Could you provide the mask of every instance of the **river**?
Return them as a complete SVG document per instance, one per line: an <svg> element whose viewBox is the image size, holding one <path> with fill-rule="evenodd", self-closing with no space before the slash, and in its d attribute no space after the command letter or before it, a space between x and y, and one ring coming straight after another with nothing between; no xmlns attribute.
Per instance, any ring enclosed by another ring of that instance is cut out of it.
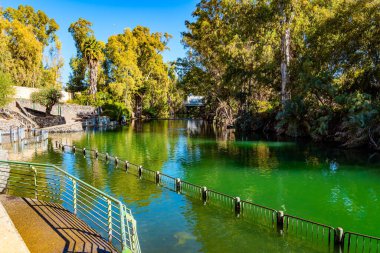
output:
<svg viewBox="0 0 380 253"><path fill-rule="evenodd" d="M380 155L374 154L366 150L345 150L307 143L259 139L250 139L240 140L232 135L219 134L204 122L191 120L162 121L134 122L131 125L111 130L91 129L83 133L57 135L52 138L81 147L96 149L154 170L221 192L235 196L294 215L336 227L343 227L345 231L354 231L380 237ZM235 217L227 212L215 207L204 205L198 201L159 187L152 183L138 179L106 162L92 160L79 155L75 155L54 150L51 143L46 151L36 152L24 159L41 163L47 162L57 164L76 176L122 200L131 208L138 224L138 231L143 252L323 252L327 250L322 247L316 247L305 242L292 241L264 228Z"/></svg>

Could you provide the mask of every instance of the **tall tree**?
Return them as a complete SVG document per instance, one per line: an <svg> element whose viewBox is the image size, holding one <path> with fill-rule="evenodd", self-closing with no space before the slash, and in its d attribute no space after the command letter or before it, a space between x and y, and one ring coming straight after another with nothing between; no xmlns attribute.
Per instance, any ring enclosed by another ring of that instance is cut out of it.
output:
<svg viewBox="0 0 380 253"><path fill-rule="evenodd" d="M103 54L104 44L98 41L93 37L90 37L85 39L82 43L81 47L83 51L83 56L86 60L89 70L89 77L90 75L89 82L89 95L93 95L94 99L97 91L98 71L99 64L102 60Z"/></svg>
<svg viewBox="0 0 380 253"><path fill-rule="evenodd" d="M87 64L86 60L83 55L83 50L82 46L84 41L90 37L94 37L94 33L91 27L92 23L80 17L76 22L72 23L68 29L72 36L74 40L76 48L76 56L70 59L70 64L72 71L69 78L68 87L69 90L74 92L77 91L82 91L87 88L86 77L86 72Z"/></svg>
<svg viewBox="0 0 380 253"><path fill-rule="evenodd" d="M279 10L280 18L281 40L281 98L281 102L283 106L288 98L287 88L289 80L289 68L291 57L290 46L291 48L291 27L294 16L292 3L288 0L279 0L278 6Z"/></svg>
<svg viewBox="0 0 380 253"><path fill-rule="evenodd" d="M163 116L168 114L169 108L167 101L168 97L167 95L171 82L168 65L164 63L161 53L165 50L167 41L171 37L167 34L155 33L151 33L149 28L138 26L132 30L127 29L121 34L114 35L110 37L106 46L107 58L107 64L109 80L109 88L114 95L126 104L133 117L141 118L144 110L146 114Z"/></svg>
<svg viewBox="0 0 380 253"><path fill-rule="evenodd" d="M37 87L59 84L60 70L63 65L62 59L60 55L60 42L56 36L56 32L59 28L54 19L50 19L45 13L39 10L35 11L33 7L20 5L17 9L11 8L7 8L0 12L3 18L0 20L2 57L0 57L1 65L2 70L10 73L14 81L17 85Z"/></svg>

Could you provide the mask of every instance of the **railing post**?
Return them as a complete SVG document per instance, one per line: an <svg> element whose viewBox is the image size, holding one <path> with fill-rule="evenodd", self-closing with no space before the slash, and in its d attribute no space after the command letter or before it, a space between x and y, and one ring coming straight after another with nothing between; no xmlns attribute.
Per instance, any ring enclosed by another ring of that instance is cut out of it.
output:
<svg viewBox="0 0 380 253"><path fill-rule="evenodd" d="M278 211L277 214L277 229L280 234L284 233L283 232L284 224L284 212L282 211Z"/></svg>
<svg viewBox="0 0 380 253"><path fill-rule="evenodd" d="M176 184L175 186L176 188L176 192L179 193L181 192L181 182L180 178L176 178L176 182L175 180Z"/></svg>
<svg viewBox="0 0 380 253"><path fill-rule="evenodd" d="M110 199L107 200L108 208L108 241L111 242L112 242L112 204Z"/></svg>
<svg viewBox="0 0 380 253"><path fill-rule="evenodd" d="M207 187L203 186L205 187L202 187L202 193L201 191L202 195L202 200L204 204L205 205L207 201Z"/></svg>
<svg viewBox="0 0 380 253"><path fill-rule="evenodd" d="M74 213L76 216L77 212L77 183L75 179L73 179L73 205Z"/></svg>
<svg viewBox="0 0 380 253"><path fill-rule="evenodd" d="M344 240L343 239L344 232L343 228L339 227L334 229L334 246L335 252L342 252Z"/></svg>
<svg viewBox="0 0 380 253"><path fill-rule="evenodd" d="M127 161L125 161L125 171L128 172L129 164L129 162Z"/></svg>
<svg viewBox="0 0 380 253"><path fill-rule="evenodd" d="M160 172L158 171L156 171L155 177L155 181L157 185L160 183Z"/></svg>
<svg viewBox="0 0 380 253"><path fill-rule="evenodd" d="M142 177L142 166L140 165L138 169L138 175L141 180Z"/></svg>
<svg viewBox="0 0 380 253"><path fill-rule="evenodd" d="M37 171L35 167L33 166L31 166L32 171L33 169L34 177L34 183L35 199L38 199L38 192L37 177Z"/></svg>
<svg viewBox="0 0 380 253"><path fill-rule="evenodd" d="M235 214L238 218L240 216L241 212L241 202L240 197L235 197Z"/></svg>
<svg viewBox="0 0 380 253"><path fill-rule="evenodd" d="M120 224L122 244L122 252L128 250L127 245L126 235L125 226L125 212L122 204L120 201L119 205L120 213ZM128 224L127 225L128 227Z"/></svg>

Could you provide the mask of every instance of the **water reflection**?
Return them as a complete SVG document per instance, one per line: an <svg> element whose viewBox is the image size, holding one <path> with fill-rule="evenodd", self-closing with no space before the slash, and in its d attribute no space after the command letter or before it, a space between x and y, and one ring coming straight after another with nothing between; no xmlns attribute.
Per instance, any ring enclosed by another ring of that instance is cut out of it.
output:
<svg viewBox="0 0 380 253"><path fill-rule="evenodd" d="M24 161L32 159L35 155L41 154L47 151L48 149L48 140L46 140L39 143L35 143L25 144L25 142L17 142L4 144L0 145L0 150L2 150L8 153L8 159L11 160L19 160Z"/></svg>

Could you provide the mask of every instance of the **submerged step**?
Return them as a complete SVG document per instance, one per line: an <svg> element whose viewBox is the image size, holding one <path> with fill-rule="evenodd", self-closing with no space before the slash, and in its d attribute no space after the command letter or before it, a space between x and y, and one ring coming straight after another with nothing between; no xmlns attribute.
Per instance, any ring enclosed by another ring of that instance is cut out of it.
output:
<svg viewBox="0 0 380 253"><path fill-rule="evenodd" d="M8 214L1 202L0 203L0 252L26 253L30 252L27 247L21 236L17 230L11 219Z"/></svg>
<svg viewBox="0 0 380 253"><path fill-rule="evenodd" d="M87 224L72 213L68 211L59 204L41 201L33 199L16 197L5 195L0 195L0 201L4 206L18 231L31 252L41 253L62 252L117 252L117 250L99 235L94 229L90 228ZM13 251L4 251L7 252L15 252Z"/></svg>

